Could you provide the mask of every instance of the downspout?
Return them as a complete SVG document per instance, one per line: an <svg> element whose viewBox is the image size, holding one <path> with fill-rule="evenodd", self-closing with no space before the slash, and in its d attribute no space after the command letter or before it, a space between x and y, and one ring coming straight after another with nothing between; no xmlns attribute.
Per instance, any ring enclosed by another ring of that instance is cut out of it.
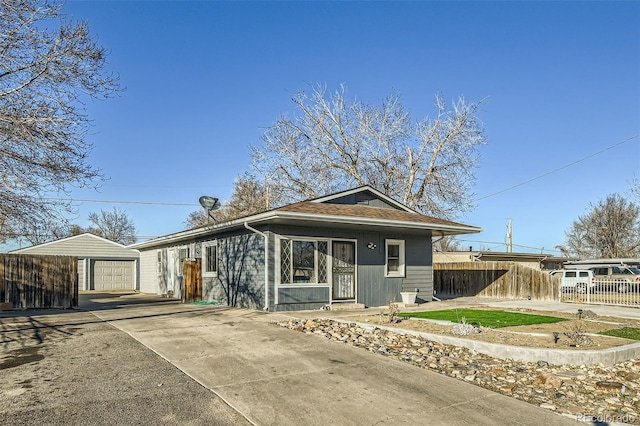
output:
<svg viewBox="0 0 640 426"><path fill-rule="evenodd" d="M440 238L436 239L435 242L432 238L432 254L433 252L433 244L436 243L444 238L445 236L444 232L441 232L441 234ZM435 296L435 288L433 291L432 299L439 302L442 300ZM432 259L432 265L433 265L433 257ZM433 271L432 272L432 277L433 275ZM432 270L433 270L433 266L432 266Z"/></svg>
<svg viewBox="0 0 640 426"><path fill-rule="evenodd" d="M269 280L268 257L269 246L268 241L268 235L252 227L245 220L244 225L246 229L264 237L265 254L264 265L264 274L265 300L265 304L263 308L264 311L269 311Z"/></svg>

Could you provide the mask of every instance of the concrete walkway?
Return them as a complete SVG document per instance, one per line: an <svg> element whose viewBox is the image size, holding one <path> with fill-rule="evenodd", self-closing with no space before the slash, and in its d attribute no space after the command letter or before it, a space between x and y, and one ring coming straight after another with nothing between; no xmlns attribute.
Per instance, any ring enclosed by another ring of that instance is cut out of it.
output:
<svg viewBox="0 0 640 426"><path fill-rule="evenodd" d="M101 298L86 294L81 296L81 306L130 335L224 399L231 406L253 423L259 425L324 425L328 424L357 425L405 424L480 425L510 424L515 425L549 425L576 424L573 420L517 400L450 378L350 346L329 341L321 337L294 332L269 324L288 316L237 309L176 303L145 295L113 295Z"/></svg>

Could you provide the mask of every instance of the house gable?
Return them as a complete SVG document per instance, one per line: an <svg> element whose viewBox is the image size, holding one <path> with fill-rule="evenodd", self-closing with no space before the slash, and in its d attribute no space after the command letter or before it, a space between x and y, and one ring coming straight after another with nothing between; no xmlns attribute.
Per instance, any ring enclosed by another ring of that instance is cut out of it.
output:
<svg viewBox="0 0 640 426"><path fill-rule="evenodd" d="M370 191L363 191L324 201L324 203L331 204L337 204L356 205L400 210L399 208L378 197Z"/></svg>
<svg viewBox="0 0 640 426"><path fill-rule="evenodd" d="M392 209L415 213L413 210L369 186L360 187L311 200L308 201L314 203L339 204L356 205Z"/></svg>

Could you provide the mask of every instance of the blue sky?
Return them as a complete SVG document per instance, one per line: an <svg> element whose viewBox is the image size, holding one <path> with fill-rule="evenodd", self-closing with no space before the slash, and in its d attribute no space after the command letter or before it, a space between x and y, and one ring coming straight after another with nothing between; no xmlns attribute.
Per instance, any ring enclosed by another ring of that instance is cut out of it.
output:
<svg viewBox="0 0 640 426"><path fill-rule="evenodd" d="M595 202L614 192L629 195L630 183L640 175L640 2L233 2L67 1L65 12L87 22L101 44L110 49L108 68L119 74L125 90L118 98L86 105L94 125L88 137L95 146L89 160L109 177L100 190L74 189L69 194L73 199L194 204L185 206L79 202L76 223L85 226L88 212L117 207L126 210L137 226L141 237L157 236L181 230L187 214L196 209L198 196L206 194L228 200L234 178L249 168L249 146L259 144L262 130L272 124L281 113L294 113L291 95L319 82L334 91L343 82L351 95L369 103L378 103L393 91L399 93L415 120L434 113L433 98L437 92L452 100L461 95L473 101L488 97L480 113L488 141L482 149L475 190L476 208L456 220L484 228L484 233L464 237L464 246L503 252L508 221L513 220L514 250L552 253L555 246L564 242L564 231ZM500 194L487 196L540 176L544 177ZM597 153L602 152L554 173L543 175Z"/></svg>

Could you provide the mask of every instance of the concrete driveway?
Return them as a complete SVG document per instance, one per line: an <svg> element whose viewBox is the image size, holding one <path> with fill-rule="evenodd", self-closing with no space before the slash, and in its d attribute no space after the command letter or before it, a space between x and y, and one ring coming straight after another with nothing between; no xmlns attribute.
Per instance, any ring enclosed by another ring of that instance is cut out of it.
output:
<svg viewBox="0 0 640 426"><path fill-rule="evenodd" d="M43 425L106 425L176 425L195 426L220 425L237 426L251 424L246 419L209 391L153 352L120 330L102 321L90 312L78 310L17 310L13 311L0 311L0 425L20 426Z"/></svg>
<svg viewBox="0 0 640 426"><path fill-rule="evenodd" d="M573 420L517 400L453 379L347 345L329 341L322 337L295 332L272 325L274 321L289 318L285 315L219 307L175 303L147 295L109 295L100 297L81 295L81 306L128 334L164 358L220 397L252 423L259 425L324 425L328 424L357 425L405 424L480 425L510 424L515 425L546 425L576 424Z"/></svg>

